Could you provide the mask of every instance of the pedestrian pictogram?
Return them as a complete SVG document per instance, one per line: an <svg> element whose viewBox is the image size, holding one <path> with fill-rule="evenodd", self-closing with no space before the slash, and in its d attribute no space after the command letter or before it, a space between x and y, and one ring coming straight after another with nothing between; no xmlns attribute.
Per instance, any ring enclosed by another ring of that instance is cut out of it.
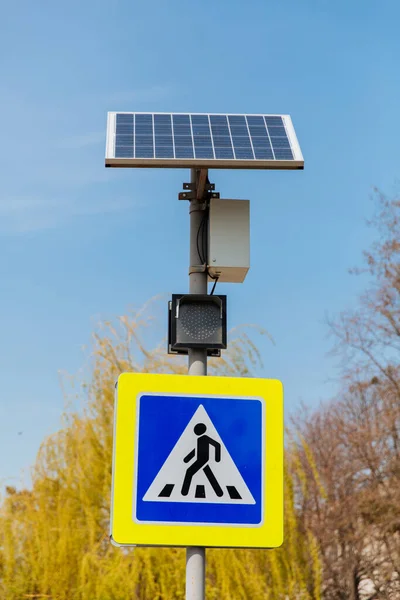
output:
<svg viewBox="0 0 400 600"><path fill-rule="evenodd" d="M190 462L194 456L196 458L195 462L187 469L181 492L182 496L187 496L189 492L190 486L193 478L196 473L202 469L209 481L214 491L218 497L222 497L224 493L213 473L209 464L210 455L209 448L211 444L215 449L215 461L220 463L221 457L221 445L206 434L207 428L204 423L198 423L193 430L198 437L197 444L197 449L193 449L184 459L185 463ZM196 497L205 497L204 490L204 486L197 486L201 489L196 488Z"/></svg>
<svg viewBox="0 0 400 600"><path fill-rule="evenodd" d="M143 498L144 501L161 502L185 502L243 504L255 504L255 500L232 458L228 450L203 405L200 404L169 454Z"/></svg>

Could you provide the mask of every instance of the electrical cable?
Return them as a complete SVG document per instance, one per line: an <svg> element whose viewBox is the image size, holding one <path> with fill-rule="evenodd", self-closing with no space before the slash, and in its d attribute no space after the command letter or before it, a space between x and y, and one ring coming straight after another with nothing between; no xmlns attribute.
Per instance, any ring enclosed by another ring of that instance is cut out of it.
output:
<svg viewBox="0 0 400 600"><path fill-rule="evenodd" d="M204 254L204 249L203 236L202 239L202 249L200 249L200 245L199 240L202 229L204 227L205 221L207 217L207 213L205 212L200 223L197 233L196 240L197 250L199 258L203 265L206 261Z"/></svg>
<svg viewBox="0 0 400 600"><path fill-rule="evenodd" d="M210 294L211 295L213 295L218 281L219 279L219 277L214 277L216 278L212 278L215 280L211 291Z"/></svg>
<svg viewBox="0 0 400 600"><path fill-rule="evenodd" d="M202 245L204 261L207 265L208 259L207 238L207 231L209 220L209 208L207 208L204 215L203 225L202 236Z"/></svg>
<svg viewBox="0 0 400 600"><path fill-rule="evenodd" d="M204 213L202 218L197 232L196 239L197 252L201 263L206 265L206 270L207 276L214 280L214 284L210 296L214 293L216 285L218 281L219 277L216 277L210 274L207 263L207 227L209 215L209 208ZM200 245L200 235L201 237L201 248Z"/></svg>

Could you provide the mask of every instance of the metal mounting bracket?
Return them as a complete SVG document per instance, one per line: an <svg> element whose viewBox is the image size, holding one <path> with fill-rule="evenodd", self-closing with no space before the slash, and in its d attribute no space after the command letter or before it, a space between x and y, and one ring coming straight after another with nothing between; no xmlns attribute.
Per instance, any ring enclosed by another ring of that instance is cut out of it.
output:
<svg viewBox="0 0 400 600"><path fill-rule="evenodd" d="M211 183L208 178L208 169L196 169L196 182L184 183L183 186L184 192L180 192L178 196L179 200L187 200L192 201L194 200L201 201L208 203L211 198L219 198L220 194L215 191L215 184Z"/></svg>
<svg viewBox="0 0 400 600"><path fill-rule="evenodd" d="M183 189L186 190L192 190L196 188L195 184L191 183L184 183L183 185ZM214 191L215 189L215 184L211 183L206 183L205 188L208 191Z"/></svg>
<svg viewBox="0 0 400 600"><path fill-rule="evenodd" d="M197 199L197 196L195 191L191 191L187 192L180 192L178 196L179 201L180 200L193 200ZM220 193L216 192L209 192L206 197L207 199L208 200L212 198L219 199L220 197Z"/></svg>

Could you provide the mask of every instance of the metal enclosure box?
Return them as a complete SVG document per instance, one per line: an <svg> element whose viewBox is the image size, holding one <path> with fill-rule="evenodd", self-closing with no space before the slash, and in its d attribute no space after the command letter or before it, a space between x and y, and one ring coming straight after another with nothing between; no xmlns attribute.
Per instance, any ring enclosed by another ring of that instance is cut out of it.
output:
<svg viewBox="0 0 400 600"><path fill-rule="evenodd" d="M208 268L210 276L218 277L220 282L226 282L239 283L243 282L250 267L250 200L237 200L217 199L211 198L210 203L208 241Z"/></svg>

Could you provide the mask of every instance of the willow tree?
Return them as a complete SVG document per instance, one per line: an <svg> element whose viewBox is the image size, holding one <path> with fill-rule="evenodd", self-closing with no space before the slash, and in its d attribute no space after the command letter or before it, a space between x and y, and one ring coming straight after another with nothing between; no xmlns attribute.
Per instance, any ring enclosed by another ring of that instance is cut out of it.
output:
<svg viewBox="0 0 400 600"><path fill-rule="evenodd" d="M120 372L186 373L184 360L166 355L163 345L149 351L142 340L150 321L143 310L104 325L95 335L88 382L78 385L77 397L82 397L80 408L70 406L63 416L61 429L42 443L32 474L32 489L26 490L8 489L2 505L0 536L0 597L9 600L25 598L46 598L57 600L159 600L184 598L184 582L185 560L183 549L149 548L122 549L113 547L108 538L109 519L114 393L114 384ZM291 475L286 474L285 512L286 516L285 544L277 550L232 550L212 549L207 552L207 600L316 599L320 598L320 565L316 543L310 532L298 522ZM245 329L231 334L230 348L221 359L210 360L209 374L251 376L260 362L260 354Z"/></svg>
<svg viewBox="0 0 400 600"><path fill-rule="evenodd" d="M375 214L369 223L375 230L375 241L364 253L364 268L351 270L354 274L365 273L366 287L353 310L344 310L331 324L337 345L336 350L343 361L344 380L341 391L332 402L301 418L297 414L295 425L311 451L318 475L311 471L307 454L298 447L298 454L306 475L305 481L295 483L300 498L302 519L312 528L318 541L323 568L323 597L327 600L398 600L400 596L400 319L400 196L390 199L377 192ZM322 494L319 479L324 487Z"/></svg>

